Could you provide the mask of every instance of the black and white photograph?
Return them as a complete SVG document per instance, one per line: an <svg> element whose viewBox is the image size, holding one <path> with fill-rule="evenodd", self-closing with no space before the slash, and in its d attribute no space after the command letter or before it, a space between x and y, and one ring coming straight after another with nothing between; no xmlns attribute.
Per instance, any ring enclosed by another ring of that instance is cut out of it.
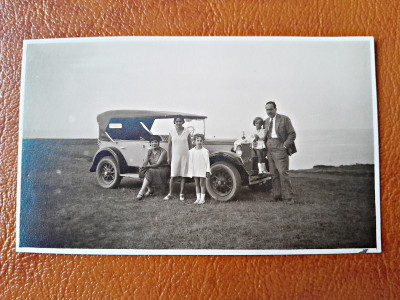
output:
<svg viewBox="0 0 400 300"><path fill-rule="evenodd" d="M374 37L99 37L24 41L21 84L17 217L17 252L75 254L176 255L255 255L381 253L381 239L378 130Z"/></svg>

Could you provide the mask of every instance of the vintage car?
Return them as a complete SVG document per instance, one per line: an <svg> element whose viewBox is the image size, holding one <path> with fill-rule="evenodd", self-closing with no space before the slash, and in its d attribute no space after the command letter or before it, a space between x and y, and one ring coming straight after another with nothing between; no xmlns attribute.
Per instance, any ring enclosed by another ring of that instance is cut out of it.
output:
<svg viewBox="0 0 400 300"><path fill-rule="evenodd" d="M99 128L99 136L98 141L99 149L94 156L90 172L96 172L98 184L104 188L117 188L122 177L129 177L138 178L139 169L142 165L149 145L148 140L150 136L157 135L161 137L160 146L167 150L169 131L174 128L173 118L179 116L183 117L185 121L184 126L191 131L191 134L200 133L205 134L205 122L206 116L175 112L130 110L115 110L102 113L97 116L97 120ZM250 143L244 143L237 147L237 151L233 151L234 139L218 139L205 137L204 147L210 151L211 176L206 181L207 191L212 198L221 201L227 201L233 199L238 193L243 185L251 188L268 189L271 179L270 173L259 175L253 157Z"/></svg>

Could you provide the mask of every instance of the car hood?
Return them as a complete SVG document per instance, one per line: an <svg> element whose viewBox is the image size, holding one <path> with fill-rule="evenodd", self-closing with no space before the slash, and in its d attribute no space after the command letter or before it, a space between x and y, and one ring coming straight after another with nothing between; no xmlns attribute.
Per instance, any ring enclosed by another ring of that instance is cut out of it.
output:
<svg viewBox="0 0 400 300"><path fill-rule="evenodd" d="M233 146L233 145L236 140L237 139L227 138L206 138L204 142L204 145L229 145Z"/></svg>

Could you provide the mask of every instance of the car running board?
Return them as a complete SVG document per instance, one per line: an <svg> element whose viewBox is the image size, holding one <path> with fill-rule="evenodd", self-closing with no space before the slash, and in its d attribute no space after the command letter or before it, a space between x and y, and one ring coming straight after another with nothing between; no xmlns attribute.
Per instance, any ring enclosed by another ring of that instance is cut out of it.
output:
<svg viewBox="0 0 400 300"><path fill-rule="evenodd" d="M260 184L260 183L264 183L270 180L271 180L271 174L269 173L265 173L261 174L257 174L251 175L249 177L249 185Z"/></svg>
<svg viewBox="0 0 400 300"><path fill-rule="evenodd" d="M133 173L127 173L123 174L120 174L121 177L124 177L135 178L139 179L139 174Z"/></svg>

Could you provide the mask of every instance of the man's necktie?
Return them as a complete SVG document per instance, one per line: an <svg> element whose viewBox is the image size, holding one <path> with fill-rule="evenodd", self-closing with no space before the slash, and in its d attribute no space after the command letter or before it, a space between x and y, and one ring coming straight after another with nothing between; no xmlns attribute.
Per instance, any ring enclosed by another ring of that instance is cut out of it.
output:
<svg viewBox="0 0 400 300"><path fill-rule="evenodd" d="M272 132L273 122L273 118L271 118L269 125L267 134L268 138L272 138Z"/></svg>

